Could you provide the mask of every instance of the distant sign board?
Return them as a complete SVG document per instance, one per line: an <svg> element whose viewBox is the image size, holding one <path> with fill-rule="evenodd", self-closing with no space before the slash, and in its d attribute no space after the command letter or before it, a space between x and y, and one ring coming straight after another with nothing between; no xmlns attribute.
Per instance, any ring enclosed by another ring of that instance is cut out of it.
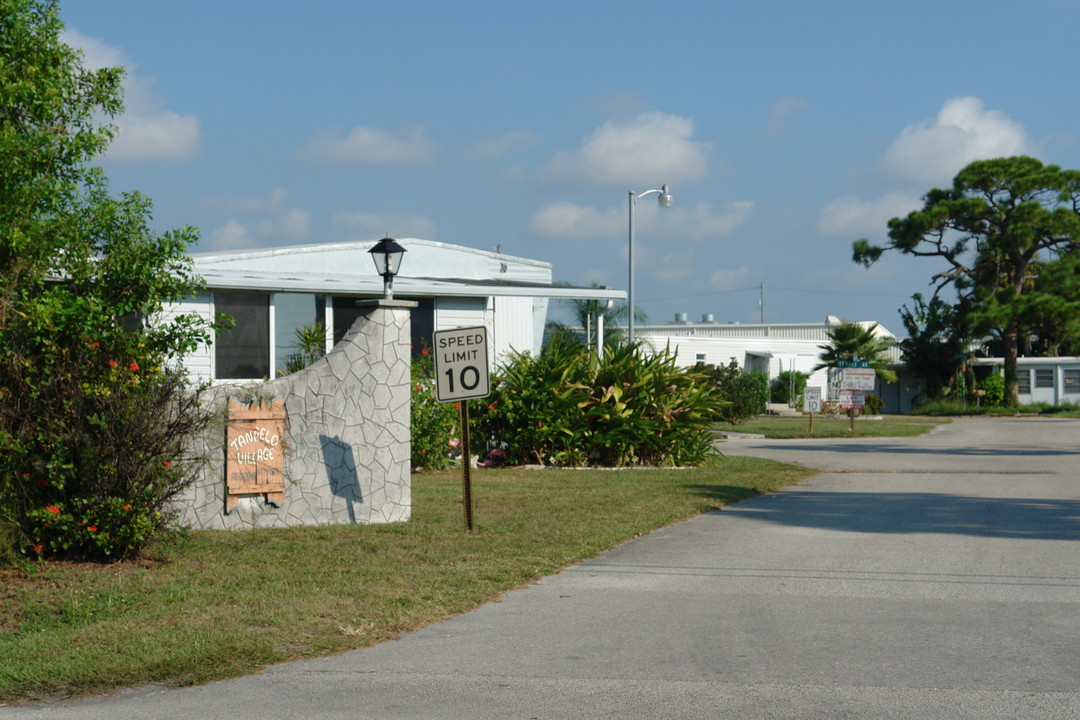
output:
<svg viewBox="0 0 1080 720"><path fill-rule="evenodd" d="M814 413L822 413L822 389L819 387L806 387L804 390L804 395L803 412Z"/></svg>
<svg viewBox="0 0 1080 720"><path fill-rule="evenodd" d="M467 399L485 397L490 393L489 378L487 332L485 327L480 326L434 332L434 364L436 379L436 399L441 402L451 402Z"/></svg>
<svg viewBox="0 0 1080 720"><path fill-rule="evenodd" d="M839 390L839 404L841 409L862 409L865 405L865 393L860 390Z"/></svg>
<svg viewBox="0 0 1080 720"><path fill-rule="evenodd" d="M834 367L843 368L869 368L869 361L854 360L852 361L837 361Z"/></svg>
<svg viewBox="0 0 1080 720"><path fill-rule="evenodd" d="M875 387L876 373L872 368L838 367L833 369L831 381L832 386L839 390L850 390L873 391Z"/></svg>

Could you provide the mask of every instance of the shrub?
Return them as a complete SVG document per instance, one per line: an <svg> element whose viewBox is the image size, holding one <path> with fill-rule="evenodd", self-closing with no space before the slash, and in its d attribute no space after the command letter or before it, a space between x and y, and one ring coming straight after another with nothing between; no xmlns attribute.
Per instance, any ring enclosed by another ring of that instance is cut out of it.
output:
<svg viewBox="0 0 1080 720"><path fill-rule="evenodd" d="M783 371L770 383L770 402L786 404L797 407L801 405L802 398L807 382L807 375L798 371Z"/></svg>
<svg viewBox="0 0 1080 720"><path fill-rule="evenodd" d="M866 393L862 413L866 415L879 415L883 414L885 406L884 400L879 396L873 393Z"/></svg>
<svg viewBox="0 0 1080 720"><path fill-rule="evenodd" d="M745 372L733 358L727 366L698 365L715 386L724 404L716 419L736 425L752 417L765 412L769 394L767 375L760 371Z"/></svg>
<svg viewBox="0 0 1080 720"><path fill-rule="evenodd" d="M639 343L609 347L602 359L569 338L554 338L539 355L514 354L501 370L492 396L478 414L480 431L489 447L502 449L509 463L532 463L571 466L692 465L702 464L714 450L708 425L720 412L724 404L706 374L696 368L678 368L670 350L647 356Z"/></svg>
<svg viewBox="0 0 1080 720"><path fill-rule="evenodd" d="M434 369L434 358L428 349L424 348L412 362L411 381L413 385L410 423L411 435L411 462L414 469L436 470L450 467L458 462L460 438L459 430L460 418L460 406L456 403L452 404L440 402L436 399Z"/></svg>
<svg viewBox="0 0 1080 720"><path fill-rule="evenodd" d="M1000 407L1004 404L1005 396L1005 383L1004 378L1000 371L996 371L984 379L977 384L977 389L986 392L978 403L990 407Z"/></svg>

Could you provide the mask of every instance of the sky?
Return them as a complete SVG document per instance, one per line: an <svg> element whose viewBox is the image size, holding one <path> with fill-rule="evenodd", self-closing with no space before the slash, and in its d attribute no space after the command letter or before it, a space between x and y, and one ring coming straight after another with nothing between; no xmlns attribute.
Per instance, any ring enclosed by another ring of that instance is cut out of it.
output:
<svg viewBox="0 0 1080 720"><path fill-rule="evenodd" d="M899 311L941 268L932 260L889 253L869 270L850 260L853 240L886 241L887 219L918 209L928 189L949 186L957 171L972 160L1026 154L1069 169L1080 168L1080 96L1075 87L1080 0L910 0L904 3L764 0L760 2L519 1L199 0L62 0L65 41L84 50L86 66L125 66L126 112L115 120L120 136L101 160L115 193L138 190L153 199L156 230L195 225L201 234L197 252L318 243L416 237L551 262L556 281L628 288L628 197L668 184L675 203L660 209L654 194L637 200L635 215L635 299L653 325L711 314L717 322L822 322L828 316L875 322L902 336ZM567 309L554 303L552 317L565 318Z"/></svg>

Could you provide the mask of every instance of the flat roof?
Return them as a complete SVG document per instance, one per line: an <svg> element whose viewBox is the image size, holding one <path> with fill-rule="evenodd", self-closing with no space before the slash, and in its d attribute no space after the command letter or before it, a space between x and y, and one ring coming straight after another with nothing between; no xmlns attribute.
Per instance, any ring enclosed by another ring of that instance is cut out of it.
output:
<svg viewBox="0 0 1080 720"><path fill-rule="evenodd" d="M222 289L350 295L382 296L383 282L379 276L354 274L298 273L247 270L201 266L196 269L210 289ZM530 283L525 281L456 279L399 276L394 278L393 289L396 297L482 297L495 296L570 299L623 300L627 295L624 290L554 284Z"/></svg>

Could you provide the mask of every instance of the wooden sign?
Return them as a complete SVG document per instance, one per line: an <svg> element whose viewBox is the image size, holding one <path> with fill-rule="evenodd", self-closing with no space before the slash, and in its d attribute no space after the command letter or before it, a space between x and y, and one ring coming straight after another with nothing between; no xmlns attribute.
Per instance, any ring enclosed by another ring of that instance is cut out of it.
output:
<svg viewBox="0 0 1080 720"><path fill-rule="evenodd" d="M282 504L284 493L284 400L280 398L265 403L258 401L246 405L233 398L229 398L226 449L226 515L235 508L241 495L262 494L267 502L277 508Z"/></svg>

